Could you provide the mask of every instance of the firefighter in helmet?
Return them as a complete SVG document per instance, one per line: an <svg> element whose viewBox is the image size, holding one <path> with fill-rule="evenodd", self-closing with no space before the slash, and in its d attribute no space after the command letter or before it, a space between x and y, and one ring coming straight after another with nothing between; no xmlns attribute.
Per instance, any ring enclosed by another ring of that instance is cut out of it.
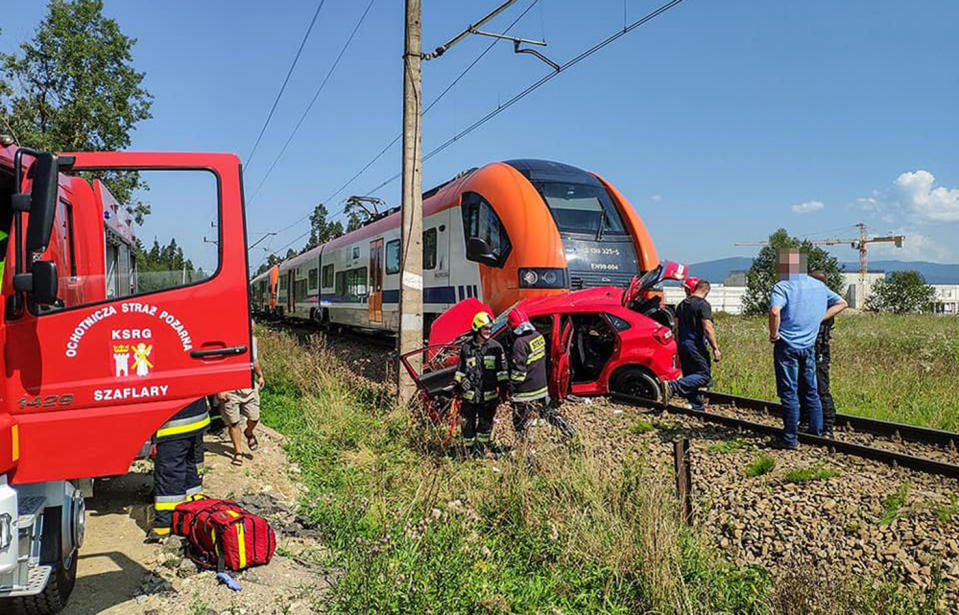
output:
<svg viewBox="0 0 959 615"><path fill-rule="evenodd" d="M202 480L197 470L196 457L196 448L202 445L202 437L210 422L208 405L205 397L195 401L177 413L160 428L155 435L156 451L154 462L154 524L147 537L147 542L160 542L170 535L173 511L178 504L202 498Z"/></svg>
<svg viewBox="0 0 959 615"><path fill-rule="evenodd" d="M472 337L462 345L458 364L454 377L454 384L462 400L461 415L464 420L462 431L464 444L470 454L481 454L484 447L488 447L495 453L491 441L494 415L500 398L505 398L508 376L508 370L502 345L491 339L493 317L485 312L478 312L472 320Z"/></svg>
<svg viewBox="0 0 959 615"><path fill-rule="evenodd" d="M511 360L511 371L510 376L512 416L513 424L518 436L524 439L527 420L533 412L537 413L569 438L576 433L569 424L550 403L548 388L546 355L547 351L546 340L530 322L526 312L517 307L508 314L508 324L514 335L510 356Z"/></svg>

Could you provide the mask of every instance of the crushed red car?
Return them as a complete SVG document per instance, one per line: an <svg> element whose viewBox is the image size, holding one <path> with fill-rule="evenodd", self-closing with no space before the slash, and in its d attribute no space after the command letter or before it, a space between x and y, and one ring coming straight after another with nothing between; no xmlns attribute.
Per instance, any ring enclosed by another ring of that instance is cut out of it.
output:
<svg viewBox="0 0 959 615"><path fill-rule="evenodd" d="M660 396L658 383L664 379L674 379L681 375L673 332L673 314L662 303L662 295L656 288L666 279L682 280L687 272L684 265L667 261L633 281L628 288L601 287L527 299L499 314L493 324L493 337L508 348L511 334L505 320L513 307L519 306L529 315L531 323L545 336L550 350L550 396L555 400L561 400L570 393L583 396L600 395L616 392L657 400ZM425 400L437 410L448 403L460 344L470 336L470 322L477 311L490 309L474 297L457 304L433 322L428 347L401 356L402 362L417 383Z"/></svg>

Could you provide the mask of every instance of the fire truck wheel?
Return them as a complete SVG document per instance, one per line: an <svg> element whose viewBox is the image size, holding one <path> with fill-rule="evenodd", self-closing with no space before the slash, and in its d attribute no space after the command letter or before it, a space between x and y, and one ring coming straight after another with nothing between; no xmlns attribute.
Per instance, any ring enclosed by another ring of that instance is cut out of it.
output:
<svg viewBox="0 0 959 615"><path fill-rule="evenodd" d="M615 392L659 402L660 392L657 380L643 368L635 366L621 368L614 376L611 383L611 387Z"/></svg>
<svg viewBox="0 0 959 615"><path fill-rule="evenodd" d="M7 599L9 603L9 611L3 600L0 600L0 613L11 613L15 615L48 615L60 612L65 607L76 582L78 552L75 548L68 556L62 554L62 526L61 519L62 507L47 507L44 512L44 519L40 562L45 565L51 565L52 569L46 586L41 593L34 595Z"/></svg>

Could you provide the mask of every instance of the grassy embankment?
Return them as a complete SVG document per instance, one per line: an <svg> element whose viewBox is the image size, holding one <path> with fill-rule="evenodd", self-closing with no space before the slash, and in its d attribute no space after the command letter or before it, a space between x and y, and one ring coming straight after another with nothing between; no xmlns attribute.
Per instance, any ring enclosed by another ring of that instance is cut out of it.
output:
<svg viewBox="0 0 959 615"><path fill-rule="evenodd" d="M758 568L735 568L723 562L696 534L679 523L668 473L648 469L639 446L627 453L625 463L612 463L599 454L601 434L583 434L577 447L539 445L534 458L520 453L515 459L456 461L443 454L442 431L416 427L408 412L397 410L385 389L358 378L321 347L303 348L287 334L263 331L260 348L270 384L263 397L264 421L289 436L288 450L310 489L302 508L318 526L332 551L330 566L343 572L324 608L335 613L457 613L512 612L559 613L767 613L784 595L773 590L768 573ZM872 597L894 608L868 612L914 612L893 586Z"/></svg>
<svg viewBox="0 0 959 615"><path fill-rule="evenodd" d="M959 318L924 315L863 315L841 315L833 332L831 374L831 389L839 412L861 415L959 432ZM714 367L715 390L759 398L776 399L775 380L766 318L718 315L716 323L717 334L724 354L722 362Z"/></svg>

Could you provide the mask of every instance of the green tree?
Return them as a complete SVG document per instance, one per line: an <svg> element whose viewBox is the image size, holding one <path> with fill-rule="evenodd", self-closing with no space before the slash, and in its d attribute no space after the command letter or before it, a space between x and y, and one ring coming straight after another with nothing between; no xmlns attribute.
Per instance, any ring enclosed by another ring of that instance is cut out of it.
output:
<svg viewBox="0 0 959 615"><path fill-rule="evenodd" d="M310 237L304 249L304 251L326 242L337 237L341 236L344 232L342 224L338 221L334 222L327 221L328 211L324 204L319 204L315 206L313 213L310 215L311 231Z"/></svg>
<svg viewBox="0 0 959 615"><path fill-rule="evenodd" d="M897 271L889 274L886 278L877 280L872 286L869 298L866 303L866 309L875 312L910 313L930 310L935 300L935 290L931 285L927 284L922 274L917 271Z"/></svg>
<svg viewBox="0 0 959 615"><path fill-rule="evenodd" d="M768 312L772 288L779 279L777 268L779 251L786 248L797 248L806 255L808 270L824 270L827 275L827 285L837 293L841 293L843 284L842 267L837 259L826 251L803 240L790 236L785 229L781 228L769 236L768 244L761 249L746 275L746 293L743 299L743 313L755 315Z"/></svg>
<svg viewBox="0 0 959 615"><path fill-rule="evenodd" d="M207 276L202 270L196 271L195 267L191 260L185 258L182 248L177 243L175 239L171 239L170 243L163 247L155 237L152 248L146 250L138 238L135 248L138 276L138 287L140 292L176 287L182 284L185 278L189 281L203 279Z"/></svg>
<svg viewBox="0 0 959 615"><path fill-rule="evenodd" d="M102 0L50 0L48 13L35 32L33 39L20 45L20 54L0 54L0 113L21 144L37 149L52 151L120 150L129 147L133 130L137 123L150 117L152 97L142 86L144 74L135 70L132 64L132 49L136 41L121 32L116 21L102 15ZM140 201L132 203L134 192L147 187L136 172L100 173L119 202L127 204L137 223L142 224L144 216L150 213L149 204Z"/></svg>

